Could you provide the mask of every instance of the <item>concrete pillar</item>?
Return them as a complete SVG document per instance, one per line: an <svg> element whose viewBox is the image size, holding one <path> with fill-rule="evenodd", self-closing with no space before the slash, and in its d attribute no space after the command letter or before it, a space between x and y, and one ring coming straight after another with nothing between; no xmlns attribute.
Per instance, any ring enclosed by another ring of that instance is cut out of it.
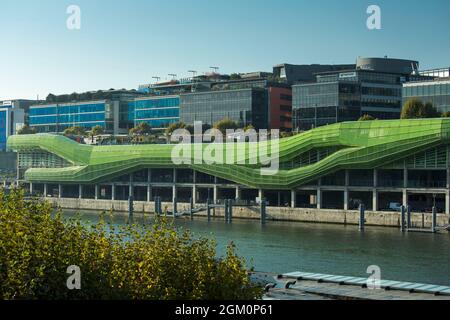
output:
<svg viewBox="0 0 450 320"><path fill-rule="evenodd" d="M60 183L58 186L58 198L62 198L62 186Z"/></svg>
<svg viewBox="0 0 450 320"><path fill-rule="evenodd" d="M133 191L134 191L133 186L133 185L130 181L129 190L129 196L134 196Z"/></svg>
<svg viewBox="0 0 450 320"><path fill-rule="evenodd" d="M148 177L147 180L149 184L151 181L151 170L153 169L148 169Z"/></svg>
<svg viewBox="0 0 450 320"><path fill-rule="evenodd" d="M408 194L407 189L403 189L403 198L402 202L403 206L406 206L404 207L408 206Z"/></svg>
<svg viewBox="0 0 450 320"><path fill-rule="evenodd" d="M82 199L82 192L83 188L81 184L79 186L79 199Z"/></svg>
<svg viewBox="0 0 450 320"><path fill-rule="evenodd" d="M450 189L450 168L447 168L447 179L446 188L449 189Z"/></svg>
<svg viewBox="0 0 450 320"><path fill-rule="evenodd" d="M294 208L295 208L297 204L296 201L296 196L297 194L295 190L291 190L291 207Z"/></svg>
<svg viewBox="0 0 450 320"><path fill-rule="evenodd" d="M373 187L377 188L378 186L378 171L379 170L375 169L373 171L373 179L374 183Z"/></svg>
<svg viewBox="0 0 450 320"><path fill-rule="evenodd" d="M48 194L47 185L48 184L44 183L44 197L47 197Z"/></svg>
<svg viewBox="0 0 450 320"><path fill-rule="evenodd" d="M30 186L29 191L31 196L33 193L33 184L34 183L30 182Z"/></svg>
<svg viewBox="0 0 450 320"><path fill-rule="evenodd" d="M241 191L239 186L236 186L236 190L235 199L237 200L241 199Z"/></svg>
<svg viewBox="0 0 450 320"><path fill-rule="evenodd" d="M349 170L345 170L345 186L348 187L350 183L349 180Z"/></svg>
<svg viewBox="0 0 450 320"><path fill-rule="evenodd" d="M258 197L261 202L264 196L264 191L261 189L259 189L258 192Z"/></svg>
<svg viewBox="0 0 450 320"><path fill-rule="evenodd" d="M446 211L445 212L446 214L450 214L450 190L446 190L445 201L446 206L445 204Z"/></svg>
<svg viewBox="0 0 450 320"><path fill-rule="evenodd" d="M99 196L99 186L97 183L95 186L95 200L98 200Z"/></svg>
<svg viewBox="0 0 450 320"><path fill-rule="evenodd" d="M404 188L407 189L408 187L408 170L405 165L404 172Z"/></svg>
<svg viewBox="0 0 450 320"><path fill-rule="evenodd" d="M194 183L192 190L192 199L193 205L195 205L197 200L197 188L195 184ZM194 179L195 181L195 178Z"/></svg>
<svg viewBox="0 0 450 320"><path fill-rule="evenodd" d="M172 188L173 189L172 194L173 192L172 199L174 200L176 199L177 191L177 189L175 183Z"/></svg>
<svg viewBox="0 0 450 320"><path fill-rule="evenodd" d="M322 192L320 188L318 188L317 191L317 198L316 196L317 202L317 209L321 209L322 207L322 194L321 194Z"/></svg>
<svg viewBox="0 0 450 320"><path fill-rule="evenodd" d="M115 184L112 184L111 190L112 200L115 200Z"/></svg>
<svg viewBox="0 0 450 320"><path fill-rule="evenodd" d="M218 195L218 189L217 185L214 185L213 192L213 203L215 204L217 203Z"/></svg>
<svg viewBox="0 0 450 320"><path fill-rule="evenodd" d="M372 205L373 211L378 211L378 191L375 189L373 189L372 201Z"/></svg>
<svg viewBox="0 0 450 320"><path fill-rule="evenodd" d="M175 167L173 170L173 183L175 184L177 180L176 176L177 170Z"/></svg>
<svg viewBox="0 0 450 320"><path fill-rule="evenodd" d="M147 202L151 202L151 195L152 197L151 190L151 185L147 185Z"/></svg>
<svg viewBox="0 0 450 320"><path fill-rule="evenodd" d="M348 211L349 196L349 192L347 188L344 191L344 211Z"/></svg>

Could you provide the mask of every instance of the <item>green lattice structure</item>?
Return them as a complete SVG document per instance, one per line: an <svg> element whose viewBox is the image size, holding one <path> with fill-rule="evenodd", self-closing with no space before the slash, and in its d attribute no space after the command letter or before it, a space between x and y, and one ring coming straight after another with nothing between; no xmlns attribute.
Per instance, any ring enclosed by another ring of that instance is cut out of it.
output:
<svg viewBox="0 0 450 320"><path fill-rule="evenodd" d="M269 142L249 143L239 143L233 144L236 159L239 153L245 154L245 164L195 164L195 157L211 149L211 144L192 145L191 164L175 165L172 160L172 152L176 145L138 145L92 146L79 144L65 137L56 135L31 135L13 136L8 139L8 147L19 152L47 152L53 154L66 161L70 165L62 168L30 168L25 173L25 180L32 182L91 184L111 181L115 177L125 175L145 168L189 168L240 184L254 188L269 189L293 189L343 169L371 169L392 165L402 160L431 149L439 150L441 146L446 148L450 141L450 118L436 119L347 122L318 128L293 137ZM279 144L279 155L280 169L275 175L261 175L262 164L256 154L265 148L271 151L276 150L275 143ZM216 145L225 157L233 153L229 145Z"/></svg>

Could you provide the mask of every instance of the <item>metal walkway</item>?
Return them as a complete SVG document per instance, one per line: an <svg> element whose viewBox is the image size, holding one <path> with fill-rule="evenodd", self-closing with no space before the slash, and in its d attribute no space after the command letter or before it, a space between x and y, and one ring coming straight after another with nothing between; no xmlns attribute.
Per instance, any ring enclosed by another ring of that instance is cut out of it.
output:
<svg viewBox="0 0 450 320"><path fill-rule="evenodd" d="M344 285L366 286L368 278L331 275L315 273L294 272L281 275L281 278L285 278L295 280L310 280L322 283L332 283ZM406 291L412 293L425 293L429 294L450 296L450 287L446 286L427 284L386 280L380 280L380 288L387 290L397 290Z"/></svg>

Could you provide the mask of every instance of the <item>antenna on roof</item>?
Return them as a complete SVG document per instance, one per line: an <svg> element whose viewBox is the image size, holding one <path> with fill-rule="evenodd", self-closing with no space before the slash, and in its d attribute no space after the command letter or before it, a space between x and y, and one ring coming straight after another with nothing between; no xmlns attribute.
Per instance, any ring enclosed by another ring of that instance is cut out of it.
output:
<svg viewBox="0 0 450 320"><path fill-rule="evenodd" d="M212 69L214 73L218 73L219 67L215 67L213 66L209 68Z"/></svg>
<svg viewBox="0 0 450 320"><path fill-rule="evenodd" d="M160 81L161 77L155 76L151 77L156 80L156 84L157 83Z"/></svg>

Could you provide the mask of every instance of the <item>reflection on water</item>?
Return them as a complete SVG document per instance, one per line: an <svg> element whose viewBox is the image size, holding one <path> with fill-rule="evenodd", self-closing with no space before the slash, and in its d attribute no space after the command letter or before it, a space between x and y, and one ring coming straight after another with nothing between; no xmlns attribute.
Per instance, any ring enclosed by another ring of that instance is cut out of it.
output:
<svg viewBox="0 0 450 320"><path fill-rule="evenodd" d="M237 245L239 255L244 256L249 264L259 271L282 273L298 271L355 276L368 276L366 272L367 266L374 265L381 267L383 279L450 285L450 234L402 233L394 228L367 227L365 233L360 233L357 226L349 226L276 222L270 222L262 227L258 221L233 220L233 224L227 224L221 219L210 222L201 218L197 218L193 221L186 219L177 219L175 222L177 226L189 229L197 236L203 236L216 239L218 246L218 253L223 256L227 244L232 241ZM127 224L127 216L115 213L114 216L105 215L105 220L115 225ZM98 222L100 214L93 212L82 212L79 217L88 224ZM152 221L149 216L135 215L134 223L150 225ZM65 212L64 217L75 217L74 212Z"/></svg>

